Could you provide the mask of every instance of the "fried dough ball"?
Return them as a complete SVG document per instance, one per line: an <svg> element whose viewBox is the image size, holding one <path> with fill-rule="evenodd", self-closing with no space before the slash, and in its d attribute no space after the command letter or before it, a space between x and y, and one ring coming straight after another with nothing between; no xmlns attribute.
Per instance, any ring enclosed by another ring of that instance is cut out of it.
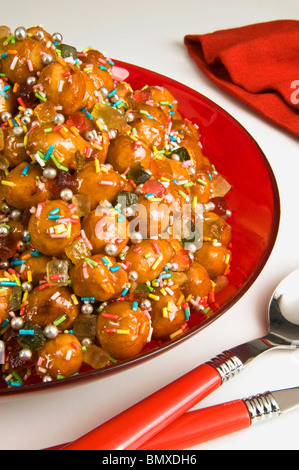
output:
<svg viewBox="0 0 299 470"><path fill-rule="evenodd" d="M200 264L198 262L194 262L189 270L185 273L187 277L187 282L183 288L183 292L187 299L191 295L193 299L197 299L199 297L204 297L208 296L208 295L211 290L211 280L205 268Z"/></svg>
<svg viewBox="0 0 299 470"><path fill-rule="evenodd" d="M71 328L79 314L79 306L74 304L71 297L73 293L72 289L68 287L60 287L52 286L40 290L39 287L34 288L29 294L27 299L28 303L25 308L23 319L36 324L43 328L50 324L52 324L57 320L63 318L65 319L56 326L60 332Z"/></svg>
<svg viewBox="0 0 299 470"><path fill-rule="evenodd" d="M122 174L126 169L131 167L135 163L139 162L145 169L149 169L151 158L151 151L148 145L144 143L139 143L134 141L126 134L119 134L116 138L111 141L108 151L107 156L106 162L112 165L114 170Z"/></svg>
<svg viewBox="0 0 299 470"><path fill-rule="evenodd" d="M148 281L152 281L157 278L164 269L167 263L171 261L175 254L175 251L168 240L148 240L144 239L136 246L131 246L127 252L125 260L129 265L129 271L133 271L137 273L138 277L138 283L144 283Z"/></svg>
<svg viewBox="0 0 299 470"><path fill-rule="evenodd" d="M35 129L29 134L27 148L28 153L34 156L39 151L46 155L48 151L49 147L53 145L55 158L58 160L61 165L68 168L72 167L76 168L77 164L77 151L82 156L89 145L87 141L86 141L79 135L74 134L67 125L63 125L63 130L48 133L44 130L57 127L53 122L48 122L40 126ZM50 158L47 163L53 166L55 165Z"/></svg>
<svg viewBox="0 0 299 470"><path fill-rule="evenodd" d="M60 256L64 255L64 251L66 246L73 242L75 238L79 236L81 227L77 212L73 212L67 203L62 200L52 200L44 203L36 209L36 213L31 216L28 227L31 242L36 249L45 255L54 256Z"/></svg>
<svg viewBox="0 0 299 470"><path fill-rule="evenodd" d="M41 377L48 375L53 378L62 377L68 377L77 373L81 367L83 362L83 354L80 343L74 335L67 333L61 333L54 339L48 340L42 348L38 352L38 358L36 362L36 372Z"/></svg>
<svg viewBox="0 0 299 470"><path fill-rule="evenodd" d="M127 190L127 188L131 187L121 175L110 168L105 167L105 171L97 171L97 169L94 162L89 162L77 173L78 187L78 193L88 195L90 196L91 210L94 210L103 201L113 202L115 199L119 191L123 190Z"/></svg>
<svg viewBox="0 0 299 470"><path fill-rule="evenodd" d="M83 73L75 66L68 63L55 62L42 69L39 78L39 82L48 99L56 105L61 106L64 114L71 114L77 111L82 105L84 98L85 100L86 86L86 82Z"/></svg>
<svg viewBox="0 0 299 470"><path fill-rule="evenodd" d="M147 144L151 148L155 147L158 149L163 149L165 144L165 130L163 125L162 125L156 120L145 115L147 114L137 113L134 119L130 124L136 130L136 134L139 139Z"/></svg>
<svg viewBox="0 0 299 470"><path fill-rule="evenodd" d="M25 268L23 268L23 265L15 266L16 272L21 273L21 279L28 280L28 272L30 271L32 279L33 286L39 285L37 284L44 279L48 262L51 260L51 257L44 255L40 253L36 256L32 255L30 250L25 250L27 251L23 252L19 258L19 259L24 261Z"/></svg>
<svg viewBox="0 0 299 470"><path fill-rule="evenodd" d="M175 180L179 182L184 181L190 182L190 177L189 173L187 169L182 162L170 159L165 157L161 159L152 159L150 167L150 171L152 172L153 177L159 180L163 177L171 181Z"/></svg>
<svg viewBox="0 0 299 470"><path fill-rule="evenodd" d="M43 55L50 54L56 59L56 54L55 49L48 49L46 44L32 37L28 37L21 41L16 41L13 46L13 50L17 52L13 54L8 54L2 62L2 72L6 74L10 82L21 84L25 84L28 77L34 76L45 67L43 60ZM12 44L9 44L1 49L2 53L12 49Z"/></svg>
<svg viewBox="0 0 299 470"><path fill-rule="evenodd" d="M186 316L183 307L185 301L185 297L180 289L175 289L172 295L168 294L162 294L160 289L156 288L152 293L158 299L151 302L151 309L150 313L151 317L153 330L152 337L155 339L161 339L166 338L180 328L186 321Z"/></svg>
<svg viewBox="0 0 299 470"><path fill-rule="evenodd" d="M66 123L70 128L74 127L79 133L82 138L86 140L91 142L90 147L92 151L88 158L94 158L98 159L101 163L105 162L108 150L110 144L109 133L105 130L100 131L98 127L94 124L94 120L91 120L87 115L87 114L81 111L77 111L77 112L73 114L67 119Z"/></svg>
<svg viewBox="0 0 299 470"><path fill-rule="evenodd" d="M203 266L204 266L208 273L211 279L213 279L217 276L224 274L228 266L230 257L230 252L225 246L218 243L204 242L201 248L194 253L194 259Z"/></svg>
<svg viewBox="0 0 299 470"><path fill-rule="evenodd" d="M97 322L97 337L103 349L109 352L112 357L122 360L137 356L141 352L147 341L150 331L150 325L149 316L142 310L138 307L134 308L132 302L123 301L120 306L116 301L106 306L103 311L99 314Z"/></svg>
<svg viewBox="0 0 299 470"><path fill-rule="evenodd" d="M114 256L117 256L124 248L127 244L129 239L129 228L128 230L129 223L126 218L119 220L119 215L104 215L102 210L94 210L85 216L82 222L82 228L86 235L92 246L92 253L97 254L102 253L106 255L105 248L108 244L112 244L115 248L114 252Z"/></svg>
<svg viewBox="0 0 299 470"><path fill-rule="evenodd" d="M0 324L2 324L4 320L6 320L10 318L9 314L10 308L10 301L12 294L12 287L8 286L5 286L5 290L2 291L0 295ZM5 271L1 269L0 273L0 277L3 278L5 277ZM4 287L1 288L4 289Z"/></svg>
<svg viewBox="0 0 299 470"><path fill-rule="evenodd" d="M109 91L113 89L113 81L111 76L112 66L110 61L100 52L94 49L90 48L80 55L81 65L81 70L86 72L91 80L92 80L97 90L104 86Z"/></svg>
<svg viewBox="0 0 299 470"><path fill-rule="evenodd" d="M40 166L29 163L22 162L10 171L5 180L10 183L7 185L2 183L1 187L2 191L2 195L6 202L13 207L20 209L27 209L39 203L52 198L52 196L48 181L42 178L42 170ZM27 164L28 166L28 172L27 169Z"/></svg>
<svg viewBox="0 0 299 470"><path fill-rule="evenodd" d="M99 254L90 257L91 262L83 260L71 268L70 275L73 289L76 295L80 297L93 297L98 301L103 302L112 299L118 298L121 294L128 281L128 277L126 272L123 267L117 264L114 258ZM117 270L111 272L111 268L116 268Z"/></svg>
<svg viewBox="0 0 299 470"><path fill-rule="evenodd" d="M24 144L24 136L17 136L9 125L4 131L4 147L2 152L7 159L9 164L10 169L15 167L24 161L30 161L26 151Z"/></svg>

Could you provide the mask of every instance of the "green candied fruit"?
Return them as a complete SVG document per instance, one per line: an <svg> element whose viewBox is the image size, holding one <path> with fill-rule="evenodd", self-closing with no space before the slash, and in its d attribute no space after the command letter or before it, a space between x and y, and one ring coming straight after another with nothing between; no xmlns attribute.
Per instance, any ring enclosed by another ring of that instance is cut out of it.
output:
<svg viewBox="0 0 299 470"><path fill-rule="evenodd" d="M180 147L180 148L173 150L170 155L170 159L173 155L178 155L179 159L181 162L188 161L190 160L190 156L186 148L184 147Z"/></svg>
<svg viewBox="0 0 299 470"><path fill-rule="evenodd" d="M18 343L22 348L27 349L34 351L38 349L45 344L46 338L41 327L35 324L28 322L23 326L23 328L19 330Z"/></svg>
<svg viewBox="0 0 299 470"><path fill-rule="evenodd" d="M134 204L138 204L138 196L134 193L132 193L128 191L120 191L117 196L117 204L120 204L121 207L129 207L133 205Z"/></svg>
<svg viewBox="0 0 299 470"><path fill-rule="evenodd" d="M144 183L150 179L150 175L149 172L144 169L142 165L138 163L138 164L133 165L127 175L129 179L133 180L136 185L144 184Z"/></svg>
<svg viewBox="0 0 299 470"><path fill-rule="evenodd" d="M75 47L65 44L59 44L59 46L57 46L57 48L61 53L61 57L64 58L72 57L74 60L77 59L77 50Z"/></svg>

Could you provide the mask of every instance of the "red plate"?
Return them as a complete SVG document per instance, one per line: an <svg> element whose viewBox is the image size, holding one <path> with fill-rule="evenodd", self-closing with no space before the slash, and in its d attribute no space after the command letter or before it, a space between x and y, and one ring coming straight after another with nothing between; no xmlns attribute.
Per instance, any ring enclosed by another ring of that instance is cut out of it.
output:
<svg viewBox="0 0 299 470"><path fill-rule="evenodd" d="M206 97L176 81L151 71L126 63L115 61L116 66L126 70L128 74L126 79L136 91L146 85L154 85L166 87L178 101L178 109L182 115L198 125L204 153L209 158L219 172L224 175L232 186L232 191L227 195L228 207L233 215L228 219L232 229L232 261L228 286L216 296L217 309L212 317L206 318L198 313L192 313L188 328L183 335L170 342L150 342L143 353L134 359L115 364L104 369L92 370L85 368L78 374L72 377L47 383L31 383L19 388L8 388L0 378L0 396L23 393L60 386L74 384L79 381L97 380L108 374L120 372L125 368L138 364L177 345L200 331L221 316L242 297L259 275L268 259L276 240L280 217L280 206L279 193L273 172L264 154L256 142L236 120L220 107Z"/></svg>

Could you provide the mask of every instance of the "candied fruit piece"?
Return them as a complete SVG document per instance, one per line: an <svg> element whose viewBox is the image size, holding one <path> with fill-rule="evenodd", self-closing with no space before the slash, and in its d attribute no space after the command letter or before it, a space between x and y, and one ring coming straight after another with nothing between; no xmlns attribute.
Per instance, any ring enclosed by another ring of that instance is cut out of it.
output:
<svg viewBox="0 0 299 470"><path fill-rule="evenodd" d="M87 125L83 116L82 116L79 114L75 113L70 116L70 117L66 122L66 124L70 127L74 126L80 132L84 131L86 129Z"/></svg>
<svg viewBox="0 0 299 470"><path fill-rule="evenodd" d="M22 288L18 286L13 286L11 296L9 300L9 310L11 311L15 311L19 309L20 309L22 302Z"/></svg>
<svg viewBox="0 0 299 470"><path fill-rule="evenodd" d="M91 208L91 202L90 197L89 195L81 194L74 194L72 198L73 205L74 204L77 208L77 213L79 217L85 217L90 212Z"/></svg>
<svg viewBox="0 0 299 470"><path fill-rule="evenodd" d="M133 180L136 185L139 185L144 183L150 179L150 174L145 170L141 164L137 163L131 167L129 172L128 173L128 178L132 180Z"/></svg>
<svg viewBox="0 0 299 470"><path fill-rule="evenodd" d="M223 197L231 190L231 186L225 178L221 175L217 175L214 179L213 177L213 186L214 190L213 193L214 197Z"/></svg>
<svg viewBox="0 0 299 470"><path fill-rule="evenodd" d="M213 210L217 215L222 216L226 214L227 202L223 197L214 197L209 200L215 205L213 206L215 206Z"/></svg>
<svg viewBox="0 0 299 470"><path fill-rule="evenodd" d="M34 92L33 87L25 83L24 84L20 84L15 94L16 100L20 99L22 105L24 103L27 108L34 108L38 100Z"/></svg>
<svg viewBox="0 0 299 470"><path fill-rule="evenodd" d="M148 181L144 184L142 189L144 194L149 194L153 193L155 197L160 198L164 197L167 193L167 192L163 184L158 181L154 180L149 180L151 181Z"/></svg>
<svg viewBox="0 0 299 470"><path fill-rule="evenodd" d="M62 260L57 260L56 259L49 261L47 264L47 276L49 284L52 285L67 286L68 284L69 277L68 273L69 265L68 261Z"/></svg>
<svg viewBox="0 0 299 470"><path fill-rule="evenodd" d="M18 343L22 348L27 349L34 351L38 349L45 344L46 340L45 336L41 327L35 324L29 322L24 325L22 329L19 330Z"/></svg>
<svg viewBox="0 0 299 470"><path fill-rule="evenodd" d="M62 43L57 46L57 48L61 53L61 57L64 58L68 58L70 57L74 59L75 61L77 58L77 50L75 47L65 44Z"/></svg>
<svg viewBox="0 0 299 470"><path fill-rule="evenodd" d="M72 329L75 336L80 340L86 339L87 338L93 340L96 336L96 331L97 315L84 314L82 315L78 315L80 316L76 319Z"/></svg>
<svg viewBox="0 0 299 470"><path fill-rule="evenodd" d="M82 259L91 257L91 253L83 239L80 237L72 242L72 243L65 248L65 252L67 256L71 261L75 265L79 263Z"/></svg>
<svg viewBox="0 0 299 470"><path fill-rule="evenodd" d="M100 369L106 367L107 365L110 361L110 357L108 353L106 352L101 348L95 345L92 345L88 347L84 353L83 359L85 363L89 365L94 369Z"/></svg>
<svg viewBox="0 0 299 470"><path fill-rule="evenodd" d="M111 106L109 106L104 103L97 102L94 107L91 113L95 120L101 119L108 129L123 130L130 130L130 126L128 126L127 121L124 115L120 111L116 109Z"/></svg>
<svg viewBox="0 0 299 470"><path fill-rule="evenodd" d="M146 88L142 90L136 90L134 94L136 101L147 101L151 99L152 95L151 89L150 88Z"/></svg>
<svg viewBox="0 0 299 470"><path fill-rule="evenodd" d="M138 196L134 193L127 191L120 191L117 196L117 204L120 204L122 208L123 207L129 207L133 205L138 203Z"/></svg>

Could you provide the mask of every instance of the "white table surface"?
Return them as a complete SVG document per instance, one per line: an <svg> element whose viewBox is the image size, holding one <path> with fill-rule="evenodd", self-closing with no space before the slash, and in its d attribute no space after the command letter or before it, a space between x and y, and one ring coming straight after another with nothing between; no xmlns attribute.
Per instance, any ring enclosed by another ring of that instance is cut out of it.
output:
<svg viewBox="0 0 299 470"><path fill-rule="evenodd" d="M298 187L299 163L298 139L268 123L239 102L223 93L202 74L188 55L182 40L186 34L204 33L254 23L278 19L299 19L298 0L252 0L248 1L224 0L153 0L146 2L139 0L116 0L112 2L87 0L58 1L14 0L12 8L8 2L1 10L1 23L9 25L13 29L21 25L28 27L40 24L51 33L62 32L65 41L81 49L87 46L95 47L112 57L156 71L192 87L217 103L229 112L251 133L266 155L276 176L281 198L281 223L276 245L265 267L255 283L237 304L218 320L193 338L148 362L116 375L110 376L90 384L85 384L44 394L27 395L11 400L0 400L0 450L38 450L73 440L205 361L226 349L265 334L267 330L267 307L269 298L277 283L288 273L299 266L299 253L297 242L299 224ZM266 391L299 386L299 352L274 351L261 357L245 369L237 378L226 384L199 405L201 407L245 397ZM193 448L200 450L242 450L299 449L298 425L299 409L272 420Z"/></svg>

